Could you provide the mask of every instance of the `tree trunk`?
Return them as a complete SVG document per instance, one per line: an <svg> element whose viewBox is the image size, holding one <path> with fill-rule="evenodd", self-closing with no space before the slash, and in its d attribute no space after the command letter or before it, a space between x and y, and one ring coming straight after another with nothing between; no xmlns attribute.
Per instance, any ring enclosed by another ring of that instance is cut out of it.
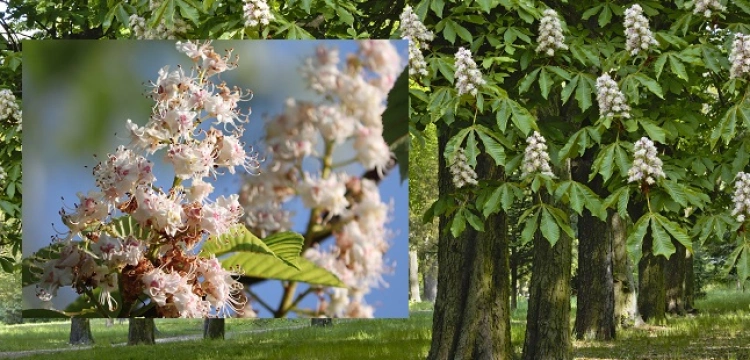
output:
<svg viewBox="0 0 750 360"><path fill-rule="evenodd" d="M509 244L505 214L495 214L486 219L484 232L476 232L469 224L459 238L454 238L447 230L439 233L438 258L438 289L433 318L433 329L429 360L451 359L456 360L504 360L512 358L510 334L509 283ZM499 179L503 176L502 171L487 154L481 154L476 169L479 178ZM454 190L444 156L439 157L439 191L446 195ZM439 154L443 154L449 137L442 130L439 136ZM448 218L440 216L440 229L448 229Z"/></svg>
<svg viewBox="0 0 750 360"><path fill-rule="evenodd" d="M416 250L410 250L409 253L410 264L409 269L410 296L410 302L421 302L419 282L418 263L418 258Z"/></svg>
<svg viewBox="0 0 750 360"><path fill-rule="evenodd" d="M664 276L665 260L664 256L655 256L652 252L652 235L649 229L644 237L642 248L643 253L638 265L639 273L639 289L637 301L639 312L643 319L645 321L660 325L666 324L665 305L665 280Z"/></svg>
<svg viewBox="0 0 750 360"><path fill-rule="evenodd" d="M695 277L693 265L693 255L690 251L686 250L685 253L685 269L686 267L685 276L685 308L686 312L694 312L694 305L695 283Z"/></svg>
<svg viewBox="0 0 750 360"><path fill-rule="evenodd" d="M579 244L578 251L577 303L577 310L574 329L577 339L600 340L605 341L615 339L614 302L614 289L612 267L612 234L609 230L608 223L597 218L585 209L577 223ZM586 184L590 172L593 159L593 151L588 151L572 173L573 180ZM601 177L597 176L589 185L593 191L602 197L606 196L606 191L603 187Z"/></svg>
<svg viewBox="0 0 750 360"><path fill-rule="evenodd" d="M204 339L225 339L225 318L206 318L204 321L204 330L203 335Z"/></svg>
<svg viewBox="0 0 750 360"><path fill-rule="evenodd" d="M683 245L676 241L672 240L676 250L666 262L665 271L665 282L666 288L665 292L666 302L666 311L675 315L685 315L685 306L684 302L685 298L686 261L685 259L686 249Z"/></svg>
<svg viewBox="0 0 750 360"><path fill-rule="evenodd" d="M155 343L155 324L153 318L131 318L129 324L128 345L135 345L142 344L151 345Z"/></svg>
<svg viewBox="0 0 750 360"><path fill-rule="evenodd" d="M510 261L511 289L511 299L510 306L511 310L517 310L518 290L518 262L514 260L516 252L516 247L514 246L510 248L510 255L511 263Z"/></svg>
<svg viewBox="0 0 750 360"><path fill-rule="evenodd" d="M437 260L432 257L434 256L428 256L427 259L426 264L429 264L425 267L428 269L424 272L424 300L434 303L436 299L437 295L437 290L438 286L437 281L438 267Z"/></svg>
<svg viewBox="0 0 750 360"><path fill-rule="evenodd" d="M88 318L82 318L73 317L71 320L71 327L69 340L69 344L74 345L90 345L94 344L94 340L91 331L90 322Z"/></svg>
<svg viewBox="0 0 750 360"><path fill-rule="evenodd" d="M331 318L311 318L311 326L322 327L329 327L333 326L333 323Z"/></svg>
<svg viewBox="0 0 750 360"><path fill-rule="evenodd" d="M617 325L632 325L635 323L637 314L637 289L635 281L633 277L633 265L628 255L627 248L627 234L626 223L616 212L609 216L608 223L612 238L613 250L613 267L615 312L614 314Z"/></svg>
<svg viewBox="0 0 750 360"><path fill-rule="evenodd" d="M534 237L534 251L528 308L526 334L523 349L523 360L572 360L570 333L570 315L572 240L565 232L560 231L560 238L553 247L541 234L539 229ZM570 179L570 166L567 160L557 175L561 180ZM551 201L549 196L544 195L545 201Z"/></svg>

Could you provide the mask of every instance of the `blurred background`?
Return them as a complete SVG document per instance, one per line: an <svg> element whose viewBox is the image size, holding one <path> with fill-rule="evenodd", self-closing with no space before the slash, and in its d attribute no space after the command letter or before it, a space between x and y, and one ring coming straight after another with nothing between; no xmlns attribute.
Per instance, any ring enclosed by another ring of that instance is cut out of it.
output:
<svg viewBox="0 0 750 360"><path fill-rule="evenodd" d="M154 102L145 95L151 90L147 82L157 80L159 69L166 65L173 69L180 65L189 73L193 61L176 50L174 41L26 41L24 45L23 83L24 87L23 177L24 187L23 220L23 253L24 257L49 244L56 231L66 231L58 213L62 206L72 208L78 199L76 193L95 189L92 168L109 153L129 142L125 125L128 118L142 127L148 120ZM252 90L254 94L252 101L240 103L242 107L249 107L253 110L243 138L246 144L262 150L263 123L283 112L285 99L292 97L301 100L321 100L309 90L297 70L319 45L338 48L343 59L358 48L357 41L321 40L317 41L214 41L213 45L219 55L231 47L240 58L237 69L220 74L220 79L230 85ZM389 287L372 290L365 300L375 307L375 317L408 317L408 182L401 179L396 168L380 184L381 197L385 202L393 201L394 207L388 227L395 234L385 260L396 265L393 273L384 277ZM216 189L211 198L239 192L243 175L227 173L212 182ZM164 149L149 157L155 164L156 185L169 188L173 177L172 166L163 163ZM279 304L282 289L279 281L272 280L253 287L253 291L268 303ZM288 209L295 212L293 231L304 232L310 213L296 200L288 203ZM62 288L53 302L55 308L62 309L78 295L70 288ZM24 308L38 308L42 305L35 295L34 285L24 288ZM338 147L333 162L349 159L351 155L351 143ZM405 41L393 41L405 67L409 60ZM356 163L341 170L360 176L365 170ZM300 305L306 308L316 308L318 299L309 295ZM271 317L270 313L255 305L260 317ZM333 242L332 238L321 243L326 247Z"/></svg>

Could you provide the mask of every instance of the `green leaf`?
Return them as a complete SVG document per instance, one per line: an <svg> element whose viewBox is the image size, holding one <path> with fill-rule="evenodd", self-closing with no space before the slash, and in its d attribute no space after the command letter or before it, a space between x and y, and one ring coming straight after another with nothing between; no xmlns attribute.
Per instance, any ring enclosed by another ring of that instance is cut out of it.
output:
<svg viewBox="0 0 750 360"><path fill-rule="evenodd" d="M301 253L304 242L304 237L300 234L289 231L273 234L262 240L276 256L292 266L297 267L297 263Z"/></svg>
<svg viewBox="0 0 750 360"><path fill-rule="evenodd" d="M131 236L141 241L145 241L151 238L153 232L149 229L141 226L129 215L123 215L111 221L107 232L112 236L121 239L125 239Z"/></svg>
<svg viewBox="0 0 750 360"><path fill-rule="evenodd" d="M659 78L663 70L664 65L665 65L669 55L668 53L663 53L665 54L660 55L654 63L654 67L656 75L656 79L660 79Z"/></svg>
<svg viewBox="0 0 750 360"><path fill-rule="evenodd" d="M620 175L623 177L627 177L627 174L632 164L631 160L626 149L621 145L623 143L617 142L618 146L615 149L615 161L617 165L620 170Z"/></svg>
<svg viewBox="0 0 750 360"><path fill-rule="evenodd" d="M441 18L443 17L443 13L444 5L445 5L444 0L431 0L429 1L430 5L430 8L437 16Z"/></svg>
<svg viewBox="0 0 750 360"><path fill-rule="evenodd" d="M389 93L387 99L387 106L382 115L383 129L383 139L391 146L396 145L396 149L392 149L397 158L401 179L402 181L408 178L408 162L409 140L410 139L408 126L409 122L409 97L408 74L408 68L405 68L397 79Z"/></svg>
<svg viewBox="0 0 750 360"><path fill-rule="evenodd" d="M457 211L452 220L450 230L453 237L457 237L465 230L466 224L464 216L462 211Z"/></svg>
<svg viewBox="0 0 750 360"><path fill-rule="evenodd" d="M553 217L545 207L542 212L541 224L540 224L542 235L547 239L551 246L554 246L559 239L560 235L560 229L557 223Z"/></svg>
<svg viewBox="0 0 750 360"><path fill-rule="evenodd" d="M0 259L0 267L4 272L9 273L13 273L14 271L14 264L15 260L13 258L6 256L1 256Z"/></svg>
<svg viewBox="0 0 750 360"><path fill-rule="evenodd" d="M710 142L711 148L715 147L716 143L719 139L719 138L724 139L725 144L728 144L731 139L735 136L736 132L737 117L736 115L737 105L736 105L728 110L727 111L713 131L710 138Z"/></svg>
<svg viewBox="0 0 750 360"><path fill-rule="evenodd" d="M476 167L477 161L477 157L479 153L476 137L476 132L473 130L469 132L465 152L467 158L467 162L472 168Z"/></svg>
<svg viewBox="0 0 750 360"><path fill-rule="evenodd" d="M526 218L523 229L521 235L522 239L522 243L525 244L532 240L536 231L538 227L538 221L539 213L540 212L536 211L533 216Z"/></svg>
<svg viewBox="0 0 750 360"><path fill-rule="evenodd" d="M721 52L714 45L708 44L701 44L701 51L703 60L707 68L717 74L721 73L722 69L719 60L722 56Z"/></svg>
<svg viewBox="0 0 750 360"><path fill-rule="evenodd" d="M174 0L165 0L157 9L154 15L148 25L151 28L156 28L163 19L167 28L171 28L174 24L174 15L175 7Z"/></svg>
<svg viewBox="0 0 750 360"><path fill-rule="evenodd" d="M558 185L556 195L566 195L560 197L567 200L571 207L578 215L582 215L584 207L590 211L595 216L596 216L602 220L606 220L606 211L602 211L602 206L601 199L587 186L578 182L570 180L566 180Z"/></svg>
<svg viewBox="0 0 750 360"><path fill-rule="evenodd" d="M209 237L203 245L201 251L205 256L213 254L218 257L222 255L234 252L250 252L267 254L276 257L275 253L268 247L268 245L242 225L237 225L226 233L218 237L213 236Z"/></svg>
<svg viewBox="0 0 750 360"><path fill-rule="evenodd" d="M484 146L486 152L496 161L496 165L501 166L505 166L506 157L504 149L499 143L488 134L481 130L477 132Z"/></svg>
<svg viewBox="0 0 750 360"><path fill-rule="evenodd" d="M525 136L529 134L532 128L536 129L537 128L535 119L527 109L516 102L510 99L511 103L510 105L512 114L512 120L514 124Z"/></svg>
<svg viewBox="0 0 750 360"><path fill-rule="evenodd" d="M672 180L663 180L659 184L670 196L673 200L685 208L687 206L687 202L684 191L682 186L676 182Z"/></svg>
<svg viewBox="0 0 750 360"><path fill-rule="evenodd" d="M643 239L647 231L650 220L649 213L643 216L634 224L633 229L627 239L628 252L633 255L635 259L636 264L640 258L642 253L642 249Z"/></svg>
<svg viewBox="0 0 750 360"><path fill-rule="evenodd" d="M537 69L529 73L525 76L521 82L518 87L519 94L522 94L527 91L534 82L536 79L541 69Z"/></svg>
<svg viewBox="0 0 750 360"><path fill-rule="evenodd" d="M471 210L465 209L464 211L466 219L473 228L478 231L484 231L484 223L480 218L480 217L473 213Z"/></svg>
<svg viewBox="0 0 750 360"><path fill-rule="evenodd" d="M235 266L240 266L243 271L243 276L286 281L296 281L314 285L338 287L347 287L336 275L303 257L298 258L298 264L299 270L288 266L281 262L275 257L270 255L258 253L238 253L227 258L221 261L223 268L230 269Z"/></svg>
<svg viewBox="0 0 750 360"><path fill-rule="evenodd" d="M658 221L651 221L651 232L653 236L653 242L652 251L653 255L657 256L661 255L668 258L677 250L672 241L670 237Z"/></svg>
<svg viewBox="0 0 750 360"><path fill-rule="evenodd" d="M612 17L612 13L609 7L610 6L604 6L602 11L599 15L598 19L598 23L600 27L603 27L609 23L610 23Z"/></svg>
<svg viewBox="0 0 750 360"><path fill-rule="evenodd" d="M642 73L637 73L632 76L642 85L645 86L648 90L656 95L663 100L663 92L661 87L656 80L653 79Z"/></svg>
<svg viewBox="0 0 750 360"><path fill-rule="evenodd" d="M495 0L477 0L476 2L479 6L481 10L482 11L486 13L490 13L490 9L491 10L499 4L499 2Z"/></svg>
<svg viewBox="0 0 750 360"><path fill-rule="evenodd" d="M455 23L453 20L449 19L445 19L445 26L443 29L443 34L444 38L452 44L454 44L455 43L456 33L454 25Z"/></svg>
<svg viewBox="0 0 750 360"><path fill-rule="evenodd" d="M577 75L574 77L569 81L567 83L563 89L561 93L561 97L563 104L567 103L567 102L572 94L574 89L575 89L581 76ZM580 101L579 104L580 106Z"/></svg>
<svg viewBox="0 0 750 360"><path fill-rule="evenodd" d="M446 148L444 153L444 157L449 160L449 163L452 164L453 159L456 153L466 137L471 130L473 133L473 128L469 127L470 128L465 128L461 130L454 136L450 139L446 145Z"/></svg>
<svg viewBox="0 0 750 360"><path fill-rule="evenodd" d="M640 119L639 122L648 135L650 139L656 141L660 143L666 143L665 135L666 136L665 130L655 124L649 120L645 119Z"/></svg>
<svg viewBox="0 0 750 360"><path fill-rule="evenodd" d="M576 89L576 99L581 109L581 111L585 111L592 106L592 102L591 97L593 92L593 88L586 77L582 77L578 82L578 85Z"/></svg>
<svg viewBox="0 0 750 360"><path fill-rule="evenodd" d="M680 78L686 81L688 80L688 75L684 65L677 57L673 56L670 55L669 58L670 66L673 73L674 73Z"/></svg>
<svg viewBox="0 0 750 360"><path fill-rule="evenodd" d="M614 165L615 154L614 156L615 149L618 145L614 143L600 150L598 155L595 159L592 165L592 170L596 170L600 175L601 173L604 183L611 177L614 170L613 163ZM592 173L589 177L589 182L593 179L596 173Z"/></svg>
<svg viewBox="0 0 750 360"><path fill-rule="evenodd" d="M683 227L678 224L659 214L654 214L653 218L676 240L681 244L688 250L692 253L692 241Z"/></svg>
<svg viewBox="0 0 750 360"><path fill-rule="evenodd" d="M602 203L603 210L607 208L613 208L616 202L617 206L617 211L621 218L627 218L627 206L629 199L630 191L630 187L624 186L618 189L606 198Z"/></svg>
<svg viewBox="0 0 750 360"><path fill-rule="evenodd" d="M542 97L545 99L547 99L550 91L552 87L553 83L549 76L549 73L544 69L546 68L542 68L540 74L539 79L539 83L541 91Z"/></svg>
<svg viewBox="0 0 750 360"><path fill-rule="evenodd" d="M507 122L510 117L512 112L510 104L508 99L503 99L505 100L498 101L498 107L496 110L496 120L499 130L504 133L507 127Z"/></svg>
<svg viewBox="0 0 750 360"><path fill-rule="evenodd" d="M337 6L336 11L340 20L345 23L351 26L353 26L354 22L354 16L348 11L344 8L342 7L338 7Z"/></svg>
<svg viewBox="0 0 750 360"><path fill-rule="evenodd" d="M175 4L179 7L181 16L191 21L195 25L199 25L199 6L196 4L189 4L190 0L175 0Z"/></svg>
<svg viewBox="0 0 750 360"><path fill-rule="evenodd" d="M455 32L457 33L459 37L465 41L470 44L473 42L473 37L471 33L464 27L458 23L453 22Z"/></svg>
<svg viewBox="0 0 750 360"><path fill-rule="evenodd" d="M522 196L522 191L511 183L506 182L499 186L494 190L485 204L484 203L483 214L486 218L491 214L496 212L501 208L507 212L512 206L514 201L517 197Z"/></svg>

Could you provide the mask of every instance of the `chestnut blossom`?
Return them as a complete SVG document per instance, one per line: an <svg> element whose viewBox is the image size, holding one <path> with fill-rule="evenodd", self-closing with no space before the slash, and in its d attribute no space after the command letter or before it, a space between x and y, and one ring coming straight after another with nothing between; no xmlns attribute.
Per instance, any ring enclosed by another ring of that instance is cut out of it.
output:
<svg viewBox="0 0 750 360"><path fill-rule="evenodd" d="M422 51L429 48L429 44L434 38L434 34L425 27L425 26L413 12L411 6L407 5L404 9L400 16L400 30L402 38L409 40L409 76L416 76L418 75L427 76L426 63Z"/></svg>
<svg viewBox="0 0 750 360"><path fill-rule="evenodd" d="M245 0L245 3L243 7L245 23L245 27L256 27L260 25L266 26L275 19L274 15L270 12L270 8L265 0Z"/></svg>
<svg viewBox="0 0 750 360"><path fill-rule="evenodd" d="M164 16L156 27L152 27L147 24L150 20L133 13L129 19L129 26L136 38L140 40L161 40L165 39L172 40L183 36L190 28L187 22L178 16L175 16L172 27L168 27ZM149 0L149 9L152 14L156 13L162 5L163 1Z"/></svg>
<svg viewBox="0 0 750 360"><path fill-rule="evenodd" d="M648 137L643 137L634 144L634 160L632 166L628 171L628 182L637 182L644 181L650 185L655 183L657 178L663 178L666 176L662 169L663 164L661 160L657 155L657 150L652 141Z"/></svg>
<svg viewBox="0 0 750 360"><path fill-rule="evenodd" d="M651 45L658 45L658 43L654 37L649 27L649 22L643 14L643 11L639 4L634 4L625 11L625 18L624 23L626 39L626 50L630 52L631 56L635 56L642 52L647 52Z"/></svg>
<svg viewBox="0 0 750 360"><path fill-rule="evenodd" d="M467 163L467 159L463 148L458 148L452 163L450 166L450 170L453 183L458 189L467 185L477 185L478 183L476 179L477 175L473 168Z"/></svg>
<svg viewBox="0 0 750 360"><path fill-rule="evenodd" d="M750 214L750 174L742 172L740 172L736 175L734 187L735 189L732 199L734 206L731 215L736 217L738 222L743 223Z"/></svg>
<svg viewBox="0 0 750 360"><path fill-rule="evenodd" d="M702 15L706 18L710 18L714 12L722 12L726 10L726 7L718 0L695 0L693 13Z"/></svg>
<svg viewBox="0 0 750 360"><path fill-rule="evenodd" d="M554 177L554 175L549 164L550 157L547 151L546 139L539 132L534 131L534 133L526 139L527 145L525 149L524 158L521 166L522 172L521 178L525 178L538 173L549 176Z"/></svg>
<svg viewBox="0 0 750 360"><path fill-rule="evenodd" d="M546 9L541 20L539 28L539 36L537 40L539 44L536 49L536 52L543 52L548 56L554 56L555 50L566 50L569 48L565 43L565 38L562 32L562 26L558 15L556 11L551 9Z"/></svg>
<svg viewBox="0 0 750 360"><path fill-rule="evenodd" d="M345 196L346 192L346 183L348 180L348 175L339 173L327 178L317 178L310 176L305 176L304 182L300 183L297 188L298 193L306 207L311 208L323 208L329 211L330 216L342 214L350 204Z"/></svg>
<svg viewBox="0 0 750 360"><path fill-rule="evenodd" d="M470 50L460 47L455 56L455 67L456 69L454 77L456 81L456 87L459 96L463 94L468 93L473 96L477 96L479 86L486 84L472 57Z"/></svg>
<svg viewBox="0 0 750 360"><path fill-rule="evenodd" d="M0 89L0 121L7 121L11 123L16 123L20 125L22 121L22 112L16 100L16 98L10 90L6 89Z"/></svg>
<svg viewBox="0 0 750 360"><path fill-rule="evenodd" d="M619 116L626 119L630 118L630 108L623 93L619 89L617 83L612 79L608 73L604 73L597 79L596 86L600 117L605 118Z"/></svg>
<svg viewBox="0 0 750 360"><path fill-rule="evenodd" d="M729 58L731 64L730 73L730 78L743 78L750 70L750 35L746 35L739 33L737 33L733 42L732 49Z"/></svg>
<svg viewBox="0 0 750 360"><path fill-rule="evenodd" d="M45 261L37 291L41 300L49 301L61 286L72 286L79 294L95 288L100 290L99 303L112 312L120 306L112 294L117 290L126 303L152 302L158 317L205 317L211 315L228 316L244 310L246 300L236 279L238 273L223 269L215 258L206 259L194 254L193 248L207 237L225 235L238 225L245 212L238 195L220 196L213 201L208 199L215 187L202 179L226 172L235 173L237 167L255 175L261 163L256 154L247 152L240 139L247 116L241 117L238 102L248 100L242 90L212 83L211 76L237 67L236 62L230 61L231 51L223 57L215 53L209 43L178 42L176 48L194 61L198 74L185 72L181 67L171 72L167 66L160 69L150 97L155 102L148 122L143 127L128 119L127 124L131 140L129 146L120 146L93 168L96 190L78 194L78 203L72 208L64 208L59 212L68 230L59 258ZM156 186L152 162L145 157L165 148L165 162L174 167L174 183L169 191ZM206 123L214 118L209 129L196 129L199 122ZM235 132L225 133L212 126L232 127Z"/></svg>

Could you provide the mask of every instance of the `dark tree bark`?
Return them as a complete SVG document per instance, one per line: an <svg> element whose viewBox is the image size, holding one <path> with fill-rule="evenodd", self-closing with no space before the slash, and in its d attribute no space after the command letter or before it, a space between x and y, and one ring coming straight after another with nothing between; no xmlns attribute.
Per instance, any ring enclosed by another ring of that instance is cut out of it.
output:
<svg viewBox="0 0 750 360"><path fill-rule="evenodd" d="M685 274L685 310L690 313L695 311L694 305L695 285L695 277L693 265L693 255L690 251L686 250L685 261L685 265L686 269Z"/></svg>
<svg viewBox="0 0 750 360"><path fill-rule="evenodd" d="M643 320L649 322L660 325L666 324L665 305L665 284L664 271L666 259L662 256L655 256L652 252L652 246L653 240L649 229L644 237L642 248L643 253L638 265L639 273L639 289L637 302L639 312Z"/></svg>
<svg viewBox="0 0 750 360"><path fill-rule="evenodd" d="M204 321L204 329L203 335L204 339L225 339L225 318L206 318Z"/></svg>
<svg viewBox="0 0 750 360"><path fill-rule="evenodd" d="M434 303L436 299L437 295L437 287L438 289L437 281L438 267L437 260L430 256L427 261L426 270L424 273L424 300Z"/></svg>
<svg viewBox="0 0 750 360"><path fill-rule="evenodd" d="M636 321L638 315L637 308L637 287L633 275L633 265L628 255L627 248L627 234L626 223L616 212L609 216L608 223L612 238L613 250L613 275L614 281L615 319L618 325L633 325Z"/></svg>
<svg viewBox="0 0 750 360"><path fill-rule="evenodd" d="M135 345L142 344L151 345L155 343L155 324L153 318L131 318L129 324L128 345Z"/></svg>
<svg viewBox="0 0 750 360"><path fill-rule="evenodd" d="M570 333L570 315L572 240L565 232L560 231L560 238L553 247L541 234L539 229L534 238L534 258L532 264L532 270L528 308L526 334L523 349L523 360L572 360ZM561 180L570 179L570 166L567 160L557 174ZM544 196L546 202L551 200L548 196Z"/></svg>
<svg viewBox="0 0 750 360"><path fill-rule="evenodd" d="M506 360L512 358L510 335L509 282L509 262L506 218L504 214L495 214L486 219L484 232L477 232L469 225L457 239L445 230L439 234L438 259L438 289L433 318L433 328L431 348L428 356L429 360L451 359L456 360ZM489 156L481 154L476 169L479 179L500 179L504 175ZM439 162L439 192L446 195L454 190L445 159L441 156ZM442 130L438 137L439 154L443 154L449 136ZM449 219L441 215L439 229L446 229Z"/></svg>
<svg viewBox="0 0 750 360"><path fill-rule="evenodd" d="M614 288L612 268L612 233L609 229L608 223L597 218L585 208L577 223L579 244L578 251L577 300L577 310L574 330L577 339L583 339L607 341L615 338L614 303ZM593 160L593 151L588 151L572 171L573 180L583 183L587 183ZM597 176L589 185L591 189L601 197L606 196L606 190L603 186L601 177Z"/></svg>
<svg viewBox="0 0 750 360"><path fill-rule="evenodd" d="M519 266L517 262L513 260L515 256L516 252L516 247L510 247L510 257L511 261L510 264L511 270L510 268L511 282L511 299L510 306L511 310L517 310L518 292L518 266Z"/></svg>
<svg viewBox="0 0 750 360"><path fill-rule="evenodd" d="M676 250L666 262L665 273L665 283L666 311L675 315L685 315L685 294L686 264L685 253L686 255L686 248L678 242L673 240L673 244Z"/></svg>
<svg viewBox="0 0 750 360"><path fill-rule="evenodd" d="M71 320L71 327L69 340L69 344L74 345L90 345L94 344L94 340L91 331L90 322L88 318L82 318L73 317Z"/></svg>
<svg viewBox="0 0 750 360"><path fill-rule="evenodd" d="M329 327L333 326L333 323L331 318L311 318L311 326L322 327Z"/></svg>
<svg viewBox="0 0 750 360"><path fill-rule="evenodd" d="M418 260L418 255L416 250L409 250L409 256L410 262L409 267L410 301L413 302L421 302L420 289L419 283Z"/></svg>

